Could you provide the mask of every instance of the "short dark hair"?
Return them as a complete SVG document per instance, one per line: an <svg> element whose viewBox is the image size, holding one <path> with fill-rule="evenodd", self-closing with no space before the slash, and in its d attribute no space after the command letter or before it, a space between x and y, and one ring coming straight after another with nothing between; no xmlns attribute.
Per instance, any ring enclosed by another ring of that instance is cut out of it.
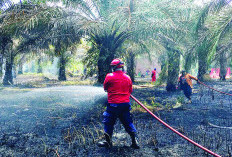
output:
<svg viewBox="0 0 232 157"><path fill-rule="evenodd" d="M185 69L184 71L183 69L181 72L182 75L186 73Z"/></svg>

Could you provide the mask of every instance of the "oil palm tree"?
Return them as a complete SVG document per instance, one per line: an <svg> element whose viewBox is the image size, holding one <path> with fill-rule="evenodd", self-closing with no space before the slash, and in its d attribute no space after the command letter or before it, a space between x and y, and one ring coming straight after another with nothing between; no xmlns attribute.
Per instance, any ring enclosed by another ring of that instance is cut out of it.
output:
<svg viewBox="0 0 232 157"><path fill-rule="evenodd" d="M138 35L139 38L153 42L154 45L158 45L157 48L161 47L165 49L162 53L164 54L167 65L167 90L170 91L175 90L176 82L178 77L180 66L180 57L186 58L189 48L191 48L192 42L190 37L191 27L194 21L195 9L188 1L172 1L174 2L166 1L151 1L147 2L141 2L141 4L137 4L137 6L135 14L137 14L137 22L132 23L139 23L141 31ZM143 8L143 12L138 11L140 7ZM160 51L156 50L156 53Z"/></svg>
<svg viewBox="0 0 232 157"><path fill-rule="evenodd" d="M226 54L227 54L229 49L232 47L231 44L230 40L232 29L231 30L232 21L232 17L230 16L232 13L232 8L229 6L225 6L216 16L215 14L209 18L215 19L212 22L211 19L208 25L209 25L210 32L215 32L217 35L216 39L217 41L215 44L215 55L218 54L219 54L218 61L219 61L220 69L220 78L221 80L225 80L226 72L226 67L227 63Z"/></svg>
<svg viewBox="0 0 232 157"><path fill-rule="evenodd" d="M49 13L50 8L43 7L38 5L25 5L19 4L21 5L13 5L4 11L0 16L0 26L2 37L7 37L8 40L6 40L1 44L2 48L2 53L6 60L6 67L3 83L5 85L13 84L12 73L12 69L15 56L19 54L28 52L34 48L39 40L43 40L44 34L47 34L48 27L44 26L49 23L43 18L49 15L49 17L53 17ZM34 31L35 26L34 23L38 23L36 25L37 30L41 31ZM40 18L34 18L35 16ZM29 33L30 30L30 35Z"/></svg>
<svg viewBox="0 0 232 157"><path fill-rule="evenodd" d="M86 63L87 67L92 67L95 65L97 68L98 78L98 82L103 83L105 77L107 73L111 72L110 62L116 57L118 57L122 56L122 51L118 51L126 39L128 39L131 34L130 32L124 31L120 31L119 27L115 26L115 23L111 26L104 25L101 27L103 27L100 31L96 33L96 30L93 35L92 33L90 36L90 40L92 44L92 47L88 52L84 60L84 63Z"/></svg>
<svg viewBox="0 0 232 157"><path fill-rule="evenodd" d="M85 8L85 4L82 4L82 7L79 7L79 12L69 8L61 8L54 6L50 6L34 4L20 4L16 5L13 5L7 9L1 14L0 19L0 28L5 32L6 36L9 36L22 39L29 36L33 35L38 37L35 46L38 48L48 48L50 43L56 46L56 54L60 59L60 65L59 80L65 80L65 63L65 57L63 53L65 52L68 46L79 40L83 33L89 29L91 25L96 23L93 19L94 15L87 11L89 8ZM41 1L32 1L35 3L39 3ZM76 4L80 3L81 1L76 2Z"/></svg>
<svg viewBox="0 0 232 157"><path fill-rule="evenodd" d="M212 54L213 53L217 52L218 48L217 47L219 43L219 41L223 39L223 37L226 33L227 32L231 30L231 8L229 5L231 2L231 0L215 0L211 2L202 10L202 11L197 21L195 30L197 39L199 44L196 48L198 55L198 66L199 64L198 73L198 78L200 79L204 79L203 77L207 70L207 68L209 64L207 61ZM211 17L215 14L214 18ZM223 69L222 72L224 72ZM225 55L220 55L223 56ZM226 74L221 74L224 75Z"/></svg>

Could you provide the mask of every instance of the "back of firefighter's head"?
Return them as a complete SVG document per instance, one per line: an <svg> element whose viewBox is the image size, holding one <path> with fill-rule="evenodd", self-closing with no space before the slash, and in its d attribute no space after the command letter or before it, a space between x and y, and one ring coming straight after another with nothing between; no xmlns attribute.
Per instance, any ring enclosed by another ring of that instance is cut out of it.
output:
<svg viewBox="0 0 232 157"><path fill-rule="evenodd" d="M181 73L184 77L186 75L186 71L184 70L182 70Z"/></svg>
<svg viewBox="0 0 232 157"><path fill-rule="evenodd" d="M121 71L123 71L124 66L124 62L121 61L123 60L116 58L118 59L114 59L111 63L110 65L111 65L113 71L123 70Z"/></svg>

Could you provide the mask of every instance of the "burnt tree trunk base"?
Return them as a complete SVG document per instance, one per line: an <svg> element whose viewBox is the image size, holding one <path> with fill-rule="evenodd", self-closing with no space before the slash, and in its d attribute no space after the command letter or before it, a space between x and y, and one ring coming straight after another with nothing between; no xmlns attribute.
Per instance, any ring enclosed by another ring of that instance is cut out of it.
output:
<svg viewBox="0 0 232 157"><path fill-rule="evenodd" d="M38 62L38 66L37 73L42 73L43 69L42 71L41 59L39 57Z"/></svg>
<svg viewBox="0 0 232 157"><path fill-rule="evenodd" d="M225 81L226 80L226 76L224 75L222 76L220 76L220 80Z"/></svg>
<svg viewBox="0 0 232 157"><path fill-rule="evenodd" d="M176 91L176 85L172 84L167 84L166 89L168 92L172 91Z"/></svg>
<svg viewBox="0 0 232 157"><path fill-rule="evenodd" d="M173 49L169 49L168 58L168 69L167 84L166 89L168 92L172 91L176 91L176 85L177 83L180 66L180 53L177 51Z"/></svg>
<svg viewBox="0 0 232 157"><path fill-rule="evenodd" d="M58 79L60 81L66 81L67 80L66 76L65 67L66 62L64 57L63 54L60 56L59 68L59 72Z"/></svg>
<svg viewBox="0 0 232 157"><path fill-rule="evenodd" d="M105 54L109 54L107 52L103 51L101 53L100 51L99 59L97 64L98 68L98 83L102 83L100 84L104 83L105 78L107 74L111 72L111 68L110 64L113 59L114 59L114 55L108 55L108 57L105 56Z"/></svg>
<svg viewBox="0 0 232 157"><path fill-rule="evenodd" d="M226 77L225 79L227 71L226 66L227 66L226 63L227 63L226 56L226 52L224 51L222 52L221 52L219 56L220 66L220 75L219 73L220 77L220 81L221 80L225 81L226 79ZM219 51L219 48L216 50Z"/></svg>
<svg viewBox="0 0 232 157"><path fill-rule="evenodd" d="M3 75L3 56L4 55L0 54L0 79Z"/></svg>
<svg viewBox="0 0 232 157"><path fill-rule="evenodd" d="M12 73L13 63L11 62L6 61L5 73L3 81L3 85L13 85L13 78Z"/></svg>
<svg viewBox="0 0 232 157"><path fill-rule="evenodd" d="M204 76L206 73L207 65L206 61L205 63L201 61L199 61L198 75L198 79L204 81Z"/></svg>
<svg viewBox="0 0 232 157"><path fill-rule="evenodd" d="M128 69L127 67L127 72L130 77L133 83L135 80L135 54L133 52L129 52L129 54L127 58L127 65Z"/></svg>
<svg viewBox="0 0 232 157"><path fill-rule="evenodd" d="M0 64L0 79L3 75L2 64L1 66Z"/></svg>

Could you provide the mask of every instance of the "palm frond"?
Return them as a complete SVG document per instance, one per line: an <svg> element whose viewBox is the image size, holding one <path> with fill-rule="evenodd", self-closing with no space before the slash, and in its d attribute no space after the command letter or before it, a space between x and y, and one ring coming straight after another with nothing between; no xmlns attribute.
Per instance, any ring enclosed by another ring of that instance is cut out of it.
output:
<svg viewBox="0 0 232 157"><path fill-rule="evenodd" d="M205 7L200 14L200 15L197 21L195 28L195 32L198 34L201 28L202 29L204 27L205 21L208 16L210 12L216 13L220 11L222 9L224 8L222 7L228 6L232 0L214 0Z"/></svg>

